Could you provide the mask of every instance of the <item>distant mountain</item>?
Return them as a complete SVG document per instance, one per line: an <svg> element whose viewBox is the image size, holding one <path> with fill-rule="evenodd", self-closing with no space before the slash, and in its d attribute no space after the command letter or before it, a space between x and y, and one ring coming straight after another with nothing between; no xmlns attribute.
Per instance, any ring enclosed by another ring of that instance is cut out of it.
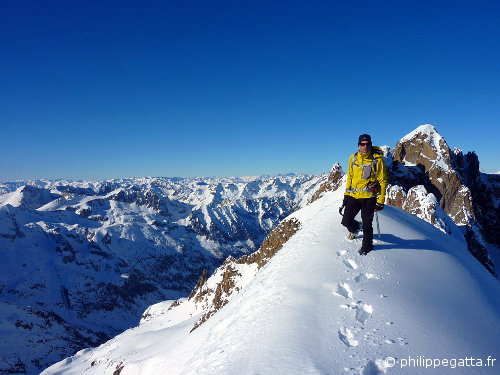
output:
<svg viewBox="0 0 500 375"><path fill-rule="evenodd" d="M0 367L0 373L37 373L52 363L83 348L97 345L137 323L144 310L152 304L168 299L175 299L189 294L204 269L211 273L229 255L238 257L255 251L266 236L280 221L305 203L327 176L316 177L302 174L257 178L146 178L98 182L38 181L5 183L0 185L0 249L4 266L0 279L0 306L3 316Z"/></svg>
<svg viewBox="0 0 500 375"><path fill-rule="evenodd" d="M376 375L388 373L401 374L448 374L464 373L498 374L495 352L500 343L496 330L500 323L500 288L497 280L472 257L461 233L453 222L449 223L452 236L408 213L390 206L379 213L382 235L374 251L365 256L357 255L361 240L347 241L337 209L343 200L343 188L332 192L325 191L322 196L285 219L270 234L257 252L239 259L229 258L210 276L204 273L188 298L156 304L147 310L138 326L125 332L97 348L84 350L44 371L43 375L68 374L108 375L129 374L323 374Z"/></svg>

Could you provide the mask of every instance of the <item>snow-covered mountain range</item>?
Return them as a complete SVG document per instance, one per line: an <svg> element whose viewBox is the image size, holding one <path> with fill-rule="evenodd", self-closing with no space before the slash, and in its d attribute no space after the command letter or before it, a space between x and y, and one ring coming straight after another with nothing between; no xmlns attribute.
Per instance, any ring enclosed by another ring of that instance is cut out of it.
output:
<svg viewBox="0 0 500 375"><path fill-rule="evenodd" d="M150 306L137 328L130 329L97 348L84 350L46 370L43 375L70 374L122 375L155 374L385 374L497 374L500 342L497 330L500 323L500 288L498 282L467 250L467 245L458 230L449 235L408 213L394 207L388 207L380 213L381 239L376 239L376 250L364 257L357 255L361 240L347 241L337 209L343 198L343 191L326 193L312 204L292 214L276 228L256 253L238 260L230 258L209 278L202 277L190 296L174 302L168 301Z"/></svg>
<svg viewBox="0 0 500 375"><path fill-rule="evenodd" d="M0 372L38 373L42 369L84 347L97 345L137 323L144 310L150 305L166 299L174 299L187 295L204 269L211 273L229 254L238 257L256 250L266 236L281 220L306 202L327 175L318 177L297 174L249 179L229 178L178 179L150 178L96 182L40 181L5 183L2 187L4 194L0 196L0 248L2 252L3 270L0 279L3 339L0 345Z"/></svg>
<svg viewBox="0 0 500 375"><path fill-rule="evenodd" d="M303 224L286 218L298 209L307 209L333 192L342 195L344 180L341 166L335 163L329 174L314 176L301 174L237 178L140 178L99 182L71 181L24 181L0 183L0 249L4 263L0 284L3 341L0 345L0 373L35 373L80 349L98 345L137 323L142 315L141 326L163 315L172 301L181 298L167 315L176 315L169 327L184 321L186 312L196 317L190 330L194 332L227 304L234 290L241 290ZM494 275L496 270L488 252L488 244L499 245L498 228L500 189L500 176L479 173L479 163L474 153L463 154L460 150L450 150L443 138L432 125L423 125L401 139L392 150L383 146L390 179L386 203L403 209L423 219L457 242L468 256L472 254ZM499 251L493 245L489 251Z"/></svg>

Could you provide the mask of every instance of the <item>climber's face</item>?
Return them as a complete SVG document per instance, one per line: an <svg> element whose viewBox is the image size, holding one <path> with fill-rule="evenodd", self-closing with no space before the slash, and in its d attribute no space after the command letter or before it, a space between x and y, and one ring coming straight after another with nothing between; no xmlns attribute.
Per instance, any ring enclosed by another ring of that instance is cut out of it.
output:
<svg viewBox="0 0 500 375"><path fill-rule="evenodd" d="M366 154L370 152L371 148L371 143L367 141L363 141L358 144L359 148L359 152L362 154Z"/></svg>

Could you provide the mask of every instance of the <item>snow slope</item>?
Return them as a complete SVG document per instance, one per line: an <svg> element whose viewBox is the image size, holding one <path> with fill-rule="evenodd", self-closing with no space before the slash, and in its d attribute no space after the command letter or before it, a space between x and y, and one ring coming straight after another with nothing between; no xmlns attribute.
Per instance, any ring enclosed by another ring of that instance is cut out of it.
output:
<svg viewBox="0 0 500 375"><path fill-rule="evenodd" d="M498 374L500 365L478 368L479 358L485 365L494 358L499 358L500 292L498 282L469 253L464 242L451 237L412 215L394 207L387 207L379 215L382 238L376 241L376 250L364 257L357 255L361 240L347 241L338 211L343 192L332 192L291 215L301 222L301 228L265 266L258 271L250 266L242 273L239 291L232 294L228 303L198 328L190 332L202 311L186 299L167 311L172 301L156 305L149 311L154 315L139 326L128 330L97 348L84 350L44 371L43 375L56 374L338 374ZM437 369L418 367L429 359L451 360ZM402 367L409 362L414 367Z"/></svg>

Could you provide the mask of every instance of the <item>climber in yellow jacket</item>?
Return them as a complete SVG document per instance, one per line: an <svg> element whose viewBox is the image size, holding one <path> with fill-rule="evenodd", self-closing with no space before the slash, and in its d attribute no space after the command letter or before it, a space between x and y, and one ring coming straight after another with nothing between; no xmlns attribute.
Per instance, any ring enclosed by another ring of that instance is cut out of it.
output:
<svg viewBox="0 0 500 375"><path fill-rule="evenodd" d="M350 156L349 161L346 187L343 204L339 211L343 216L342 223L348 230L348 239L354 239L357 233L362 229L363 233L362 247L359 251L360 255L365 255L373 249L373 220L374 212L384 209L385 195L387 184L387 171L383 158L383 154L381 149L372 145L371 138L369 134L362 134L359 138L358 144L359 150ZM361 210L361 214L362 224L354 219Z"/></svg>

